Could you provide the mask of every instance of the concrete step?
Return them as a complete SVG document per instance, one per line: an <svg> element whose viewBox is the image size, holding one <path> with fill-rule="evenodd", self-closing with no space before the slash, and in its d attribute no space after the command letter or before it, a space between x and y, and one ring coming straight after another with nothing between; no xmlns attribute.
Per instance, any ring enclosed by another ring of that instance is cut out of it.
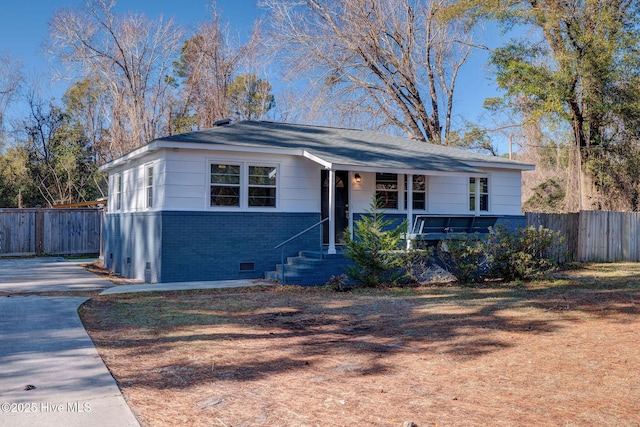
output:
<svg viewBox="0 0 640 427"><path fill-rule="evenodd" d="M324 284L329 280L331 276L337 276L343 273L346 260L341 252L337 254L331 255L323 254L319 252L309 251L301 251L297 256L287 257L285 267L285 284L312 285L320 285ZM265 273L265 279L282 282L282 264L277 264L275 271L270 271Z"/></svg>
<svg viewBox="0 0 640 427"><path fill-rule="evenodd" d="M312 267L322 264L324 260L320 258L314 258L303 256L298 256L294 257L287 257L287 265L292 265Z"/></svg>

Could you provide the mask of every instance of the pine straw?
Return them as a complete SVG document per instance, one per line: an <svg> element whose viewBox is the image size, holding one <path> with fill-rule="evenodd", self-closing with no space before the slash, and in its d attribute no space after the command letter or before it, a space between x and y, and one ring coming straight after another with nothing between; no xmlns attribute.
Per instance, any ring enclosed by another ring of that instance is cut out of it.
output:
<svg viewBox="0 0 640 427"><path fill-rule="evenodd" d="M637 425L640 411L640 287L637 279L640 267L627 265L609 270L592 266L560 274L557 280L510 287L497 285L472 290L452 286L337 293L324 289L286 287L97 297L83 306L82 317L100 353L143 426L207 425L212 426L400 426L408 420L419 426L512 426L516 425L601 426Z"/></svg>

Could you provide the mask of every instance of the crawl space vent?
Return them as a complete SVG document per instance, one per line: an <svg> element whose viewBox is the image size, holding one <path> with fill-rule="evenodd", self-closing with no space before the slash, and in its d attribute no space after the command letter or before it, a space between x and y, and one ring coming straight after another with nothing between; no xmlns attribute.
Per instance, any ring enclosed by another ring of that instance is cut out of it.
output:
<svg viewBox="0 0 640 427"><path fill-rule="evenodd" d="M241 262L239 265L239 271L241 272L254 271L255 269L255 263L253 262Z"/></svg>

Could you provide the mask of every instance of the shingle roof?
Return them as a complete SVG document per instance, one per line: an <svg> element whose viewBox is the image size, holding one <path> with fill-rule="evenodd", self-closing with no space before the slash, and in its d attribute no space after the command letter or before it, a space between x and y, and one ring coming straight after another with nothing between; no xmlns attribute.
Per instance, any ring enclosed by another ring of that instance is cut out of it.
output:
<svg viewBox="0 0 640 427"><path fill-rule="evenodd" d="M368 131L326 127L258 121L243 121L205 130L159 138L155 141L195 143L264 148L301 149L331 164L355 166L442 171L465 172L473 173L480 171L468 163L489 163L525 169L529 169L531 165L502 158L454 148L416 141L406 138L386 135Z"/></svg>

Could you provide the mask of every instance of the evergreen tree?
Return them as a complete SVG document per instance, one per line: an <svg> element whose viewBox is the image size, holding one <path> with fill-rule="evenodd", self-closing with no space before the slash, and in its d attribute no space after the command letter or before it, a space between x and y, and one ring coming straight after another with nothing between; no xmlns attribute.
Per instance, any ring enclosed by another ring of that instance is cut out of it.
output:
<svg viewBox="0 0 640 427"><path fill-rule="evenodd" d="M354 238L350 238L350 233L345 233L345 255L356 264L351 266L346 270L349 277L366 286L373 287L383 283L396 283L405 277L406 273L401 269L404 251L401 251L407 229L407 221L405 220L399 225L392 219L385 218L382 212L382 203L380 199L374 197L365 215L355 222Z"/></svg>

